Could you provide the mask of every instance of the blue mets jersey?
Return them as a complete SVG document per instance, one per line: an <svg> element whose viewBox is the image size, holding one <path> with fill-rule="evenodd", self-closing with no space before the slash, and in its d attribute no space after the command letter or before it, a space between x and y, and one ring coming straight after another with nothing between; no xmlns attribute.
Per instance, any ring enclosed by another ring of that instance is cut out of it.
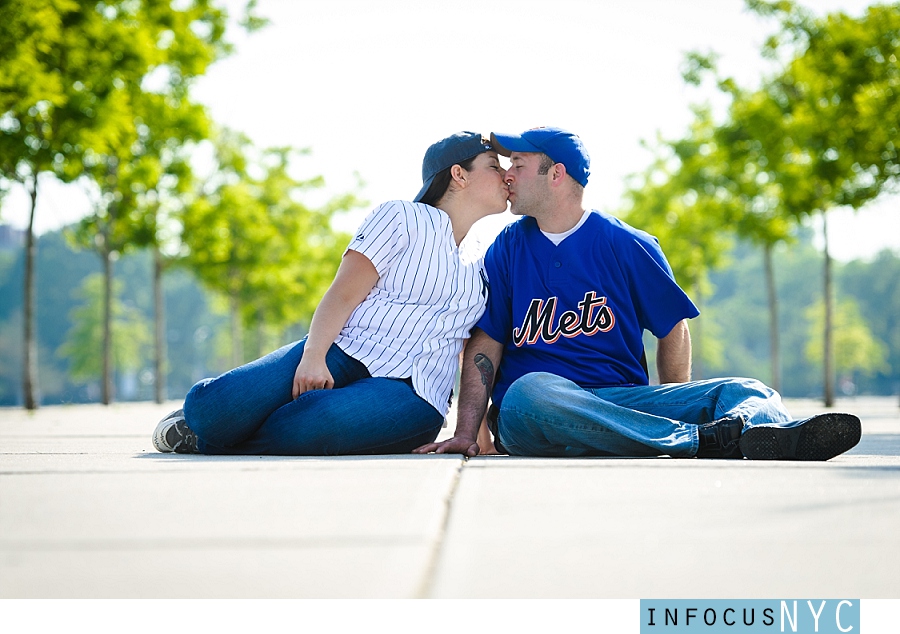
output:
<svg viewBox="0 0 900 634"><path fill-rule="evenodd" d="M509 385L524 374L537 371L554 373L587 388L648 384L648 378L641 363L644 329L661 339L681 320L698 316L700 312L678 285L656 239L609 215L594 211L580 228L556 246L542 232L533 218L525 217L505 228L486 252L485 266L490 286L487 308L477 326L505 347L492 397L498 408Z"/></svg>

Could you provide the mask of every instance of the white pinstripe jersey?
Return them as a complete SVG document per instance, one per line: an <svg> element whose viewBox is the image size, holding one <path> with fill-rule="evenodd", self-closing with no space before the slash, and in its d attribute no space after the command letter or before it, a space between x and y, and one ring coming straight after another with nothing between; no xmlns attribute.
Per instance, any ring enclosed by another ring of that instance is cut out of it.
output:
<svg viewBox="0 0 900 634"><path fill-rule="evenodd" d="M348 248L363 254L372 262L380 276L378 282L366 298L353 312L335 342L345 352L365 365L373 377L411 378L415 392L446 417L463 341L485 310L487 287L482 254L473 252L464 241L462 250L456 246L449 217L439 209L420 203L390 201L375 209L364 220Z"/></svg>

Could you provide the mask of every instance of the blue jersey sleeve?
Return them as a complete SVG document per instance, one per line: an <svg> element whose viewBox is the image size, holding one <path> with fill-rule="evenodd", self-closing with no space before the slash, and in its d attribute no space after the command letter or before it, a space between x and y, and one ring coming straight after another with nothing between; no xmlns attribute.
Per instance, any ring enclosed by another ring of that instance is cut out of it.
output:
<svg viewBox="0 0 900 634"><path fill-rule="evenodd" d="M628 227L629 230L625 239L618 242L614 248L628 282L636 314L641 327L649 331L657 338L662 338L669 334L674 326L683 319L693 318L699 315L699 311L684 291L678 286L671 268L656 238L642 231Z"/></svg>

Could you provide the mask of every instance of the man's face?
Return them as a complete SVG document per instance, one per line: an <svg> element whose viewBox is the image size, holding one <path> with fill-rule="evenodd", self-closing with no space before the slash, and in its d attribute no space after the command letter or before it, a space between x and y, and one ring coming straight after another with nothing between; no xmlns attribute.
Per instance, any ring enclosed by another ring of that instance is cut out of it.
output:
<svg viewBox="0 0 900 634"><path fill-rule="evenodd" d="M506 174L506 181L509 186L509 199L511 206L510 210L513 214L532 216L539 215L549 199L549 182L552 177L548 174L538 174L541 159L541 155L536 153L523 153L513 152L510 156L510 165Z"/></svg>

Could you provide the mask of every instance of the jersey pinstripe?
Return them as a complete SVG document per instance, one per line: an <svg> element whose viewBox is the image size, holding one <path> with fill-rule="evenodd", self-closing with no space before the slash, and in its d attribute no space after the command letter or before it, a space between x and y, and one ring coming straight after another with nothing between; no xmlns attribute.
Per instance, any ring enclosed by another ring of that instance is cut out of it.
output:
<svg viewBox="0 0 900 634"><path fill-rule="evenodd" d="M425 204L391 200L377 208L366 217L348 247L370 258L379 275L379 280L367 297L353 312L335 342L344 352L363 363L373 377L411 378L416 393L432 405L443 415L447 413L462 344L484 311L487 294L482 258L464 243L462 250L456 246L449 217L444 212Z"/></svg>

